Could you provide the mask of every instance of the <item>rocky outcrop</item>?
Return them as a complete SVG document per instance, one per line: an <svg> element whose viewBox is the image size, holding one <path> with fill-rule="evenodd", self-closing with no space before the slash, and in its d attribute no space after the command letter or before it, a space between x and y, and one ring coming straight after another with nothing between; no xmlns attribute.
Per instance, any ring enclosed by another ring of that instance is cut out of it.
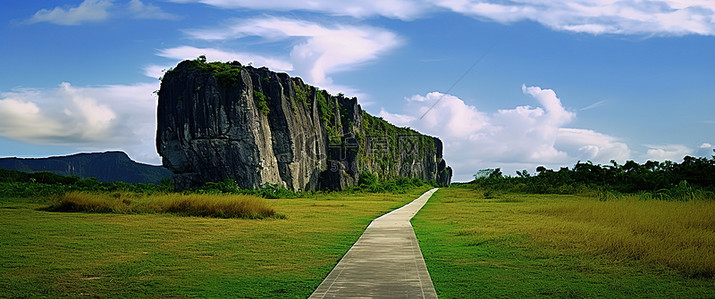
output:
<svg viewBox="0 0 715 299"><path fill-rule="evenodd" d="M157 140L157 149L163 160L163 165L174 172L177 188L184 189L194 187L210 181L233 179L243 188L257 188L266 183L281 185L292 190L342 189L357 184L360 173L364 171L375 173L382 179L405 177L437 182L444 187L450 183L451 171L442 157L442 144L439 139L424 135L407 128L399 128L363 111L355 98L347 98L340 94L333 96L323 90L304 84L300 78L292 78L284 73L276 73L264 68L255 68L235 62L229 63L208 62L198 59L182 62L164 75L159 92Z"/></svg>

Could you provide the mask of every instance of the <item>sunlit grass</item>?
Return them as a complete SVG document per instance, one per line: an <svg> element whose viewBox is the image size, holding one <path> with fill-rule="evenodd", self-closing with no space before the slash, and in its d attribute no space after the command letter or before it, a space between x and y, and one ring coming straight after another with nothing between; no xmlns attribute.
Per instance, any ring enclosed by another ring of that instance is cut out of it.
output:
<svg viewBox="0 0 715 299"><path fill-rule="evenodd" d="M655 200L625 199L607 202L590 200L569 201L535 207L529 212L546 217L536 225L530 225L525 229L534 240L544 242L559 248L573 248L591 255L603 255L617 259L631 259L668 266L688 276L715 277L715 201L699 201L679 202Z"/></svg>
<svg viewBox="0 0 715 299"><path fill-rule="evenodd" d="M72 212L126 213L172 213L185 216L201 216L221 218L263 218L276 216L281 218L285 215L276 214L275 210L268 206L265 200L256 196L244 195L236 195L182 194L178 193L168 194L144 195L113 193L72 192L62 195L47 209L51 211Z"/></svg>
<svg viewBox="0 0 715 299"><path fill-rule="evenodd" d="M699 297L713 296L715 260L715 201L670 202L657 200L639 200L634 197L610 201L599 201L598 196L498 194L485 198L484 191L461 187L441 189L412 220L424 256L440 297L453 298L468 296L534 296L581 297L662 296L687 295Z"/></svg>
<svg viewBox="0 0 715 299"><path fill-rule="evenodd" d="M285 219L267 218L261 219L197 217L186 217L171 213L74 213L41 211L36 208L48 206L48 202L26 199L0 199L0 297L160 297L307 298L360 235L372 219L403 205L426 191L426 187L406 194L319 193L310 198L264 199L266 205L285 215ZM128 194L111 195L121 207L125 198L131 205L140 205L148 198L157 200L162 197L146 197Z"/></svg>

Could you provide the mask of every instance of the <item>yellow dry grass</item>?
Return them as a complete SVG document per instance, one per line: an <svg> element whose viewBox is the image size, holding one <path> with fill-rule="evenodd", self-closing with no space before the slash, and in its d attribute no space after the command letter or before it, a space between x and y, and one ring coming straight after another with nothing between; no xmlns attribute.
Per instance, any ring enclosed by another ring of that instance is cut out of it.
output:
<svg viewBox="0 0 715 299"><path fill-rule="evenodd" d="M220 195L198 194L183 194L175 193L144 196L139 194L73 192L60 196L49 210L76 212L125 213L171 213L188 216L201 216L223 218L261 218L277 216L275 212L264 199L255 196L245 195Z"/></svg>
<svg viewBox="0 0 715 299"><path fill-rule="evenodd" d="M669 266L691 276L715 276L715 201L674 202L655 200L648 201L629 199L603 202L589 199L575 201L566 201L539 206L525 211L544 216L540 225L528 226L526 230L532 238L565 248L578 248L590 254L611 256L620 259L632 259Z"/></svg>
<svg viewBox="0 0 715 299"><path fill-rule="evenodd" d="M685 202L654 200L639 200L635 197L627 197L618 200L600 201L594 196L505 194L489 199L484 198L483 191L464 188L442 189L441 201L447 204L441 218L449 219L461 228L456 235L467 236L476 243L494 240L506 241L517 246L545 246L564 253L600 256L612 261L639 261L649 265L664 265L692 277L715 277L715 200L697 200ZM526 236L534 243L527 243L520 236Z"/></svg>

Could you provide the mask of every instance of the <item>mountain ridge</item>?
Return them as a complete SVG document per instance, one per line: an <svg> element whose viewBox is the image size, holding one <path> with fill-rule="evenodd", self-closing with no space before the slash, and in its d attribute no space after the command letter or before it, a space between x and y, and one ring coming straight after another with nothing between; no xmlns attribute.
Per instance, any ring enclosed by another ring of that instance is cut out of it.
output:
<svg viewBox="0 0 715 299"><path fill-rule="evenodd" d="M22 158L12 157L0 158L0 168L29 172L35 172L46 171L65 176L75 175L81 178L88 178L93 177L102 182L109 182L122 181L128 183L158 183L163 179L171 177L172 172L162 166L155 166L134 161L125 153L121 151L108 151L104 152L81 153L61 156L53 156L41 158Z"/></svg>

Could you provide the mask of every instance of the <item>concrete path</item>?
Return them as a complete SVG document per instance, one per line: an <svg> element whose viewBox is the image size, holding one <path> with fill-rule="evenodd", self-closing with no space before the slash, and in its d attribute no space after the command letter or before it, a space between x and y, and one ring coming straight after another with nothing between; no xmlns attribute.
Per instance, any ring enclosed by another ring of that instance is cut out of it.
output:
<svg viewBox="0 0 715 299"><path fill-rule="evenodd" d="M372 221L363 234L309 298L437 298L436 293L418 244L410 219L418 212L437 189L437 188L428 191L412 202Z"/></svg>

